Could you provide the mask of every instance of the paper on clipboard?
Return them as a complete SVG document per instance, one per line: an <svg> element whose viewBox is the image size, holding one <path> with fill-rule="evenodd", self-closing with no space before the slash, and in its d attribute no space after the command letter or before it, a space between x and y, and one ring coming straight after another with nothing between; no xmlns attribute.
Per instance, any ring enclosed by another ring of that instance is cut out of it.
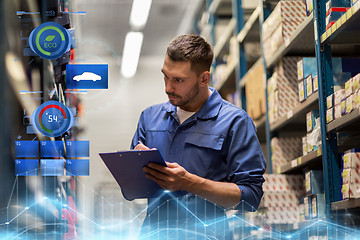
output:
<svg viewBox="0 0 360 240"><path fill-rule="evenodd" d="M98 153L111 173L119 185L121 189L123 196L128 200L132 200L140 198L148 198L157 197L159 193L162 189L157 183L145 177L145 173L142 168L149 163L155 163L167 166L159 151L157 150L131 150L129 151L125 151L106 153Z"/></svg>

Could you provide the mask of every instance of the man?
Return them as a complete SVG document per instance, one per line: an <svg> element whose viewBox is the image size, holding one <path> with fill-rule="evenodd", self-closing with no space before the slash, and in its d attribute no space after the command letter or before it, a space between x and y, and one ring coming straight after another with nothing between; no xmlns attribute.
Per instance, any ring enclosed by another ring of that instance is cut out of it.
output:
<svg viewBox="0 0 360 240"><path fill-rule="evenodd" d="M163 189L168 190L156 199L149 199L149 206L147 216L144 223L143 233L151 239L153 233L164 237L164 228L168 234L176 232L177 236L189 238L200 235L209 239L231 239L231 235L227 224L220 225L225 227L214 226L211 231L208 223L215 220L225 221L224 209L232 207L245 208L249 210L256 210L262 197L262 184L264 180L262 176L267 166L256 135L256 130L250 117L242 110L222 99L217 90L207 87L211 77L209 70L213 59L212 47L201 37L196 35L181 35L173 40L168 46L163 66L161 70L164 76L165 90L170 102L149 107L142 112L132 143L132 148L145 150L151 148L157 148L167 162L167 168L153 163L143 168L147 177L160 185ZM186 218L186 225L180 223Z"/></svg>

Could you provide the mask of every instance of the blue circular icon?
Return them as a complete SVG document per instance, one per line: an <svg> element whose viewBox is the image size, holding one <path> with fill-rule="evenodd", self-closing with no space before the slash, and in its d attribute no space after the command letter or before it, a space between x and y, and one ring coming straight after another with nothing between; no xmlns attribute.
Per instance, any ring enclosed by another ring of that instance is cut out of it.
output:
<svg viewBox="0 0 360 240"><path fill-rule="evenodd" d="M70 49L71 43L71 36L69 32L63 27L59 24L54 22L48 22L42 24L36 28L32 31L29 37L29 44L31 49L41 57L47 59L56 59L60 57Z"/></svg>
<svg viewBox="0 0 360 240"><path fill-rule="evenodd" d="M55 137L60 136L66 132L71 128L73 121L73 115L69 108L59 102L55 101L49 101L44 103L37 108L35 110L32 115L32 122L35 128L41 133L46 136L51 137Z"/></svg>

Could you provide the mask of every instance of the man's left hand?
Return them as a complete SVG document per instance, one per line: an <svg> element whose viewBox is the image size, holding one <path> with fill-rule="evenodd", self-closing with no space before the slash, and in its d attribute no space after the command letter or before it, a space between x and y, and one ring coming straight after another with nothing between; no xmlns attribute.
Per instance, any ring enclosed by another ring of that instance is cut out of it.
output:
<svg viewBox="0 0 360 240"><path fill-rule="evenodd" d="M163 166L158 164L150 163L142 169L146 172L146 177L158 183L161 188L172 191L185 190L192 184L191 179L192 174L188 172L181 166L177 163L166 162L167 166Z"/></svg>

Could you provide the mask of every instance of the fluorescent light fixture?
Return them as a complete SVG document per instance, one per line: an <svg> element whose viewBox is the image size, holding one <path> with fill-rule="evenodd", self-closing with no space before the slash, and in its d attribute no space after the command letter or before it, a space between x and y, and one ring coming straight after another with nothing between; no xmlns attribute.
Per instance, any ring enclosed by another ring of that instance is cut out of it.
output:
<svg viewBox="0 0 360 240"><path fill-rule="evenodd" d="M128 32L125 38L124 48L123 51L121 68L121 72L124 77L129 78L133 77L135 75L139 59L142 44L143 38L143 33L139 32Z"/></svg>
<svg viewBox="0 0 360 240"><path fill-rule="evenodd" d="M132 28L138 30L143 28L146 24L148 17L152 1L153 0L133 0L132 6L131 10L129 23Z"/></svg>

